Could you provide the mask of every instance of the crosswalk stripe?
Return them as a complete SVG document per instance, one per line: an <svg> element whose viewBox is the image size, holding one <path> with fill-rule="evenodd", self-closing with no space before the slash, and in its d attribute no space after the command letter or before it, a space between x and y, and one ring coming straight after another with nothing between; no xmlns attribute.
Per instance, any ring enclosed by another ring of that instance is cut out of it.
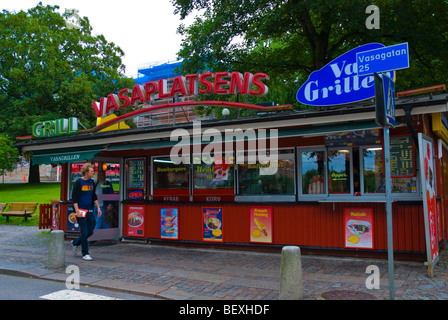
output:
<svg viewBox="0 0 448 320"><path fill-rule="evenodd" d="M44 295L40 297L41 299L52 300L122 300L117 298L100 295L83 292L76 290L69 290L65 289L67 290L62 290L45 295Z"/></svg>

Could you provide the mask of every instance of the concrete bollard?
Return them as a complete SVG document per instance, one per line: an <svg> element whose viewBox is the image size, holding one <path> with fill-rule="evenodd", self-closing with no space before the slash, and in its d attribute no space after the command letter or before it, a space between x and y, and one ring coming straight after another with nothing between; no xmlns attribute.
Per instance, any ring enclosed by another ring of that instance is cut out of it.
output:
<svg viewBox="0 0 448 320"><path fill-rule="evenodd" d="M281 263L280 286L280 291L279 300L303 300L303 281L302 274L301 255L300 248L296 246L285 246L282 250Z"/></svg>
<svg viewBox="0 0 448 320"><path fill-rule="evenodd" d="M64 231L60 230L51 231L51 236L48 254L48 260L47 267L50 269L57 269L65 267L65 261L64 238Z"/></svg>

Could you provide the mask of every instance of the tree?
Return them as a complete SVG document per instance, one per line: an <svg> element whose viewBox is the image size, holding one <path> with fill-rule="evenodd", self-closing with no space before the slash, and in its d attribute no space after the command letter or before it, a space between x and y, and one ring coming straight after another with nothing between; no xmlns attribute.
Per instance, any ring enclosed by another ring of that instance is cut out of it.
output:
<svg viewBox="0 0 448 320"><path fill-rule="evenodd" d="M444 0L415 1L393 0L381 0L372 2L380 8L380 29L367 29L366 21L369 16L365 11L372 1L362 0L331 1L319 0L172 0L176 12L183 19L193 12L202 12L189 27L181 25L177 31L184 37L181 49L177 55L185 60L182 65L183 72L187 73L213 69L220 70L240 70L269 73L271 80L268 86L273 89L273 97L281 103L294 103L299 106L294 97L295 92L314 70L318 70L341 54L360 45L371 42L378 42L388 45L409 41L411 62L411 68L398 72L397 91L445 83L448 69L448 2ZM284 91L292 92L292 96Z"/></svg>
<svg viewBox="0 0 448 320"><path fill-rule="evenodd" d="M0 14L0 105L2 117L0 119L0 133L6 133L12 137L30 135L34 123L38 121L72 117L77 117L84 126L94 126L96 117L91 106L91 101L96 101L101 97L125 87L132 86L135 81L124 76L124 66L121 59L125 53L113 43L108 43L103 35L92 36L92 28L87 17L78 19L79 25L75 28L65 20L71 17L70 13L58 14L59 6L44 6L40 3L26 12L9 12L5 10ZM30 177L36 176L30 172Z"/></svg>
<svg viewBox="0 0 448 320"><path fill-rule="evenodd" d="M14 147L13 142L10 137L6 135L0 134L0 176L6 175L7 170L8 171L12 171L14 168L14 164L17 160L18 156L18 152L16 148Z"/></svg>

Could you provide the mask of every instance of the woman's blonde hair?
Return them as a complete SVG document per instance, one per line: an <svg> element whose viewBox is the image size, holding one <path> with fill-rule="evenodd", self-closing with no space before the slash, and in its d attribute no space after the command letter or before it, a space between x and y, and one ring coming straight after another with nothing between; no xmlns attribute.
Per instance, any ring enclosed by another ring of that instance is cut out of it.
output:
<svg viewBox="0 0 448 320"><path fill-rule="evenodd" d="M88 172L91 167L94 171L94 166L90 163L86 163L86 165L85 163L81 169L81 173L83 177L87 171Z"/></svg>

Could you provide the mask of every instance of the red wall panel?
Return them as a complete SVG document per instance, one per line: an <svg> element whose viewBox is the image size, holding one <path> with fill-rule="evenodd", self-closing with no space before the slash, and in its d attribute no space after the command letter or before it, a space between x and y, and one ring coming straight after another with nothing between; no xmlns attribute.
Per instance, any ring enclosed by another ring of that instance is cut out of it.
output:
<svg viewBox="0 0 448 320"><path fill-rule="evenodd" d="M327 248L344 248L344 238L343 211L344 207L372 207L374 211L374 248L378 250L387 250L387 231L385 203L314 203L310 204L302 203L294 204L288 203L265 204L273 207L273 243L281 245L292 245ZM249 207L256 205L251 203L184 203L165 205L159 203L146 205L145 230L147 238L160 238L160 208L165 207L179 207L179 240L202 241L202 207L223 207L223 243L250 243L249 212ZM399 204L393 203L393 225L394 249L399 251L414 252L425 252L423 210L422 205L410 204Z"/></svg>

